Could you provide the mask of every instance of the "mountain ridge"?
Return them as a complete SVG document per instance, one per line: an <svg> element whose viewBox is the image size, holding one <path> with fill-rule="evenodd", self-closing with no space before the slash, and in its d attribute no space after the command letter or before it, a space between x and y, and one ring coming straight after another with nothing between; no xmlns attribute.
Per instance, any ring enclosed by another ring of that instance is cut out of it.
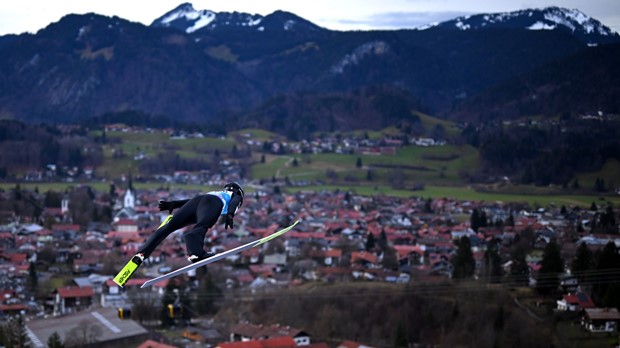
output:
<svg viewBox="0 0 620 348"><path fill-rule="evenodd" d="M0 117L57 123L74 122L108 113L132 110L185 122L222 122L219 115L241 113L256 114L255 109L282 95L346 93L375 86L395 86L407 92L419 108L436 115L458 114L456 107L473 97L536 69L590 48L591 43L566 30L533 30L500 27L482 30L456 30L452 27L437 26L423 30L410 29L339 32L318 27L290 13L279 11L260 18L241 13L226 13L239 21L254 17L255 25L208 26L219 21L213 12L197 11L190 4L184 3L155 20L154 25L146 26L117 17L108 17L95 14L68 15L34 34L0 37L0 52L5 58L0 64ZM356 120L355 107L347 112L338 116ZM590 80L592 92L610 93ZM169 23L184 19L175 26L158 25L165 20ZM557 103L555 113L567 111L561 103ZM188 21L174 10L190 13ZM304 24L286 28L288 21ZM618 35L610 35L612 41L620 42ZM259 24L265 25L264 30L256 30ZM356 124L345 120L340 125ZM199 16L211 18L209 23Z"/></svg>

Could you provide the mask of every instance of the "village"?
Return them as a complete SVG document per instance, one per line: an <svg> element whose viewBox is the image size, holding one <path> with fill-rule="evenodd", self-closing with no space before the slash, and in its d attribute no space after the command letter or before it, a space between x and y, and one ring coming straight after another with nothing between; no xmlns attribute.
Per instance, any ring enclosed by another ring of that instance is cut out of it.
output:
<svg viewBox="0 0 620 348"><path fill-rule="evenodd" d="M204 247L214 252L226 250L265 236L297 219L301 221L295 229L264 247L251 249L208 268L212 271L224 273L226 289L242 289L251 293L288 288L311 282L347 282L358 281L409 284L450 280L453 274L453 260L458 241L465 236L469 239L476 269L476 277L482 282L485 252L492 241L507 248L526 231L532 236L532 250L527 256L529 284L535 285L545 245L553 240L561 246L561 255L566 264L566 273L561 276L562 291L556 306L558 311L583 311L582 329L594 332L617 332L620 319L617 308L598 308L570 273L570 263L575 257L578 246L583 243L593 251L600 250L610 241L620 248L620 238L617 234L592 234L588 224L597 212L587 209L541 208L531 211L527 206L494 202L459 201L452 199L397 198L385 196L361 196L351 192L328 191L287 193L274 192L274 188L251 183L254 192L248 193L233 230L224 230L223 225L217 225L207 235ZM19 316L26 318L28 337L35 347L43 347L54 331L67 338L68 331L86 318L102 326L96 342L130 342L134 344L154 338L138 322L121 317L130 317L132 298L129 294L150 278L187 264L181 230L176 232L165 240L146 262L142 273L133 277L122 289L111 280L119 264L128 260L142 243L168 214L157 209L157 201L188 198L199 192L158 190L135 190L130 183L124 188L116 188L112 222L81 226L69 220L71 203L66 197L59 208L46 207L42 214L56 221L47 228L30 217L13 216L0 226L0 314L4 319ZM251 347L328 347L325 343L313 341L312 336L302 328L267 328L258 323L240 322L224 332L209 327L184 329L182 346L207 345L224 348L250 347L246 342L262 342ZM169 281L141 290L157 298L164 297ZM474 212L483 212L489 223L473 230L471 217ZM502 255L504 274L510 274L511 259L503 251ZM337 346L344 348L364 346L352 339ZM191 286L195 283L196 273L180 278ZM47 280L60 276L66 281L54 287ZM101 194L96 193L95 202L101 203ZM40 289L50 290L43 297Z"/></svg>

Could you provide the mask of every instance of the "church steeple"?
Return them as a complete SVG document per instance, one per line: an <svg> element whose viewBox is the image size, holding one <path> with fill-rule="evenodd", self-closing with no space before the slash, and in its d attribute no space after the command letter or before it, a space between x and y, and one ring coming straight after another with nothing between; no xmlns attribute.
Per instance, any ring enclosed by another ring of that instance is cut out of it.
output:
<svg viewBox="0 0 620 348"><path fill-rule="evenodd" d="M126 192L124 198L123 203L124 201L123 207L125 208L129 208L133 209L135 208L136 198L136 192L133 186L133 182L131 172L130 172L128 176L128 183Z"/></svg>

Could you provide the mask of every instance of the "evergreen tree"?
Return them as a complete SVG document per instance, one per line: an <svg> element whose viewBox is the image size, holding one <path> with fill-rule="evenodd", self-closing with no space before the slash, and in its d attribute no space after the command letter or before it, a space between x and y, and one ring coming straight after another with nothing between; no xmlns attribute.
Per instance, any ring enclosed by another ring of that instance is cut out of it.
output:
<svg viewBox="0 0 620 348"><path fill-rule="evenodd" d="M506 222L506 225L509 226L514 227L515 225L514 217L512 213L513 212L511 212Z"/></svg>
<svg viewBox="0 0 620 348"><path fill-rule="evenodd" d="M391 247L388 247L383 250L383 258L381 263L384 269L393 270L397 270L399 265L398 266L398 262L397 253L395 249Z"/></svg>
<svg viewBox="0 0 620 348"><path fill-rule="evenodd" d="M407 337L404 326L400 323L399 323L396 329L395 341L394 346L396 348L408 348L409 346L409 341L408 343Z"/></svg>
<svg viewBox="0 0 620 348"><path fill-rule="evenodd" d="M496 315L493 326L495 331L498 332L503 330L505 322L504 319L504 310L503 305L500 305L500 306Z"/></svg>
<svg viewBox="0 0 620 348"><path fill-rule="evenodd" d="M545 247L537 281L537 290L544 294L548 294L556 290L559 284L559 276L564 270L564 262L561 256L560 248L555 241L551 241Z"/></svg>
<svg viewBox="0 0 620 348"><path fill-rule="evenodd" d="M512 278L514 284L518 286L521 285L528 285L529 267L526 260L526 249L522 247L517 247L514 251L512 255L512 263L510 267L510 274Z"/></svg>
<svg viewBox="0 0 620 348"><path fill-rule="evenodd" d="M62 342L59 334L56 331L50 335L47 341L47 344L48 348L64 348L65 346Z"/></svg>
<svg viewBox="0 0 620 348"><path fill-rule="evenodd" d="M382 230L377 244L382 251L384 251L387 249L388 245L387 234L386 236L385 230Z"/></svg>
<svg viewBox="0 0 620 348"><path fill-rule="evenodd" d="M594 261L593 254L588 248L586 244L582 242L577 249L575 257L571 264L571 271L580 281L584 282L588 282L587 276L588 272L592 270L594 266Z"/></svg>
<svg viewBox="0 0 620 348"><path fill-rule="evenodd" d="M29 276L30 288L31 292L35 292L38 286L38 276L34 262L30 262L29 267Z"/></svg>
<svg viewBox="0 0 620 348"><path fill-rule="evenodd" d="M426 201L425 199L424 212L427 213L433 213L432 205L432 201L429 197Z"/></svg>
<svg viewBox="0 0 620 348"><path fill-rule="evenodd" d="M458 279L470 278L474 275L475 271L475 262L471 248L471 243L468 237L464 236L459 240L457 249L456 254L454 258L452 263L453 269L453 278Z"/></svg>
<svg viewBox="0 0 620 348"><path fill-rule="evenodd" d="M488 219L485 211L483 210L480 214L479 228L480 227L487 227L488 225Z"/></svg>
<svg viewBox="0 0 620 348"><path fill-rule="evenodd" d="M480 227L480 213L478 209L476 208L474 208L470 217L470 228L477 232L479 227Z"/></svg>
<svg viewBox="0 0 620 348"><path fill-rule="evenodd" d="M369 233L366 240L365 246L365 250L367 251L371 251L376 245L376 240L373 233Z"/></svg>
<svg viewBox="0 0 620 348"><path fill-rule="evenodd" d="M503 272L501 266L501 258L499 254L499 246L497 242L493 240L489 245L485 252L484 259L484 273L489 282L499 282Z"/></svg>
<svg viewBox="0 0 620 348"><path fill-rule="evenodd" d="M24 322L21 316L16 318L9 318L8 320L4 320L0 322L0 346L5 347L26 348L30 347L30 343L27 336Z"/></svg>
<svg viewBox="0 0 620 348"><path fill-rule="evenodd" d="M620 269L620 254L618 254L618 248L616 247L614 242L610 241L605 246L601 252L597 255L595 276L593 280L594 285L593 290L593 298L595 302L602 303L605 296L609 288L613 288L612 284L618 283L617 273L615 270Z"/></svg>

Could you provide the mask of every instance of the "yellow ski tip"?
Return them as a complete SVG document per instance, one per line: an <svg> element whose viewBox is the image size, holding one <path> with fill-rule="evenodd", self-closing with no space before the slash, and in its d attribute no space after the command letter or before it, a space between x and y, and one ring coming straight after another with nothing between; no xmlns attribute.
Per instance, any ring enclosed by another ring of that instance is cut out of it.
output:
<svg viewBox="0 0 620 348"><path fill-rule="evenodd" d="M137 269L139 265L130 260L121 270L115 277L113 280L119 287L123 287L127 281L131 276Z"/></svg>

